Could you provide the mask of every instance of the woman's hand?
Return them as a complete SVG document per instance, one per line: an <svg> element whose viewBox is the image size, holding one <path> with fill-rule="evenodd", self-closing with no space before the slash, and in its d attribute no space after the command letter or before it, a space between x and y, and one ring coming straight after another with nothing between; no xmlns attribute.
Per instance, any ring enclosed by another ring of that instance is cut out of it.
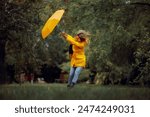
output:
<svg viewBox="0 0 150 117"><path fill-rule="evenodd" d="M61 34L66 40L67 34L68 33L62 32L61 32Z"/></svg>

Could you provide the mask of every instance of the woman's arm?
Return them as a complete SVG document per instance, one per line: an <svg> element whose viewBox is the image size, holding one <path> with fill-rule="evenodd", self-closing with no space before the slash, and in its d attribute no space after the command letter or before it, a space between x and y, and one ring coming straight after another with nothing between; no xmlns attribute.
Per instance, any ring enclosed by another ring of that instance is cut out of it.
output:
<svg viewBox="0 0 150 117"><path fill-rule="evenodd" d="M74 45L75 45L79 47L84 47L85 45L85 43L83 42L79 42L75 41L75 39L71 36L65 33L62 33L63 37L69 42Z"/></svg>

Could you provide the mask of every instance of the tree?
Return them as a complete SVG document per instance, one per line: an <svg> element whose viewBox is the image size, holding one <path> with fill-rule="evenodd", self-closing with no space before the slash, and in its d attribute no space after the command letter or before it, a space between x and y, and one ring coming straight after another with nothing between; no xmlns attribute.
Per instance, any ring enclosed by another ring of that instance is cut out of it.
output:
<svg viewBox="0 0 150 117"><path fill-rule="evenodd" d="M11 0L2 0L0 3L1 7L0 11L0 15L3 16L0 20L1 27L0 28L0 34L1 32L0 41L0 77L1 75L0 83L4 83L6 81L5 77L6 78L5 74L6 68L5 60L6 54L6 49L9 50L13 49L10 47L16 47L12 50L14 50L14 53L18 54L21 52L16 50L22 50L27 46L23 46L24 39L28 40L29 42L29 38L35 38L33 37L35 36L30 34L35 33L36 26L38 22L38 19L36 13L38 13L37 9L37 5L33 4L36 1L20 0L22 1L15 0L9 1ZM37 11L35 12L29 12L32 10ZM32 35L31 36L29 37L28 35ZM32 16L33 14L34 16L34 17ZM6 46L7 43L7 48ZM26 47L25 49L27 49Z"/></svg>

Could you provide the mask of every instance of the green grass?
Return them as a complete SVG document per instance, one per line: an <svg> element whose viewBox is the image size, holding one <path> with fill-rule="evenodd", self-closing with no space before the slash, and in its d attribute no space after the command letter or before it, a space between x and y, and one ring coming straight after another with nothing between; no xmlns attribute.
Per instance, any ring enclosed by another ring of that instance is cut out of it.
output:
<svg viewBox="0 0 150 117"><path fill-rule="evenodd" d="M5 100L77 100L75 99L80 100L149 100L150 98L150 88L141 87L137 87L117 86L105 86L86 84L79 84L74 87L75 88L70 89L66 87L66 84L32 84L34 85L28 84L22 84L21 86L18 84L12 84L10 85L0 85L0 99Z"/></svg>

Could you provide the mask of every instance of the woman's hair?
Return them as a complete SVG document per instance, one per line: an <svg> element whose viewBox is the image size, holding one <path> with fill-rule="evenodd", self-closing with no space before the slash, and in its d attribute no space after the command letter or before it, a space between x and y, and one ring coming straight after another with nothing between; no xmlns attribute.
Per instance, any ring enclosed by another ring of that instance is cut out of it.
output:
<svg viewBox="0 0 150 117"><path fill-rule="evenodd" d="M79 30L77 33L77 35L80 39L82 41L87 41L88 37L89 39L90 33L84 30Z"/></svg>
<svg viewBox="0 0 150 117"><path fill-rule="evenodd" d="M83 35L85 34L82 33L80 33L76 35L80 38L81 42L85 41L86 40L84 36Z"/></svg>

